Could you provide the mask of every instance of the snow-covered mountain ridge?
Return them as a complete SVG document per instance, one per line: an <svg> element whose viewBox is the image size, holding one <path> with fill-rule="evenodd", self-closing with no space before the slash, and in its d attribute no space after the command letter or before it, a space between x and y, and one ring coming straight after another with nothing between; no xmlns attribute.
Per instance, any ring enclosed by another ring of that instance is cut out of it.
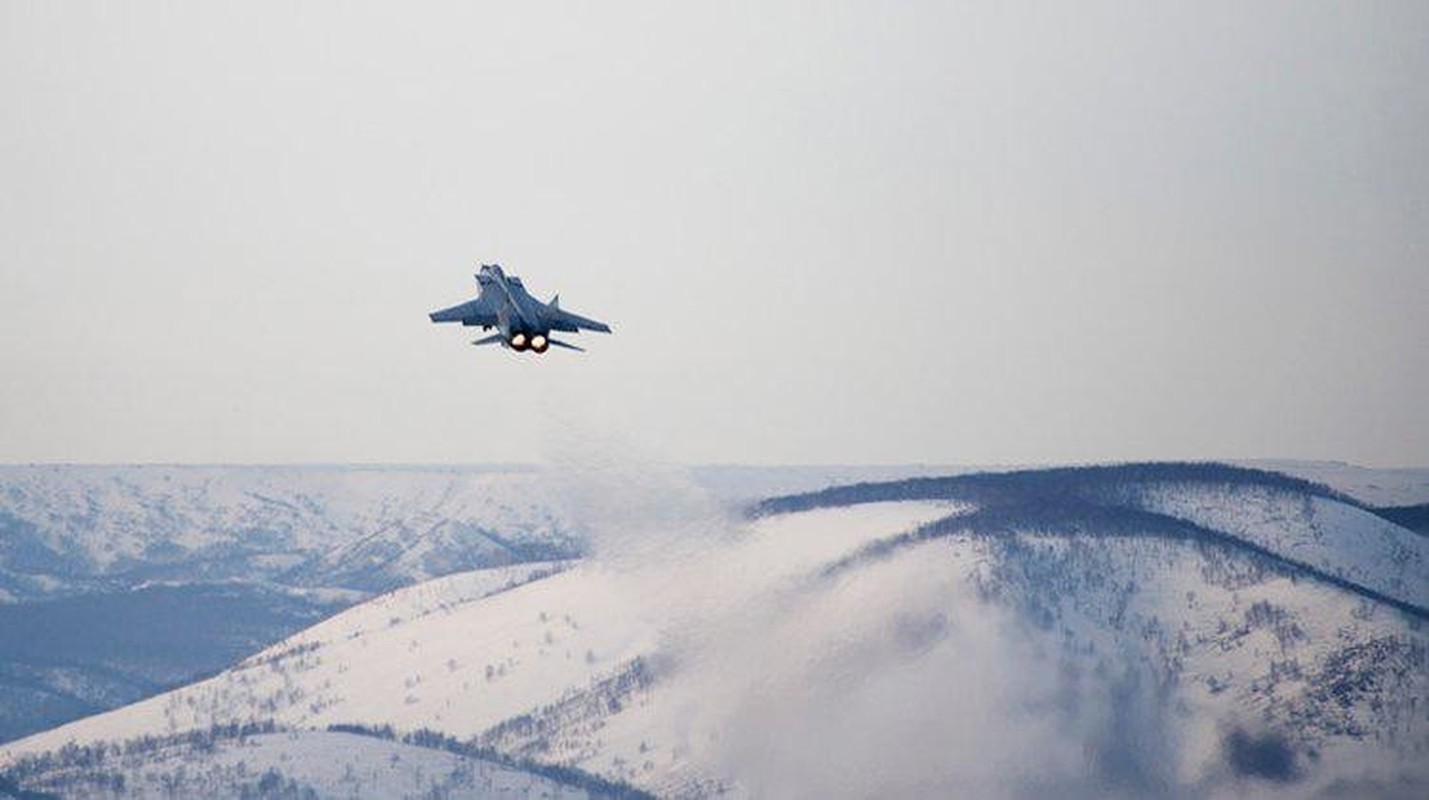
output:
<svg viewBox="0 0 1429 800"><path fill-rule="evenodd" d="M585 534L569 516L553 478L560 470L515 466L91 466L0 466L0 602L21 602L132 588L156 581L187 582L246 581L300 588L340 588L372 593L471 568L579 555ZM691 479L718 500L737 502L867 481L979 479L972 475L1017 475L1019 471L988 473L970 467L703 467L690 470ZM1285 462L1284 469L1339 487L1338 498L1367 496L1361 508L1378 503L1408 507L1429 502L1429 470L1379 471L1312 462ZM1022 474L1050 474L1057 470L1023 470Z"/></svg>
<svg viewBox="0 0 1429 800"><path fill-rule="evenodd" d="M859 484L764 500L749 509L755 517L805 508L832 507L894 499L941 499L975 504L976 514L953 515L909 534L911 540L962 530L998 534L1021 528L1082 526L1096 534L1125 533L1125 529L1176 538L1225 537L1237 545L1275 558L1307 575L1342 583L1344 587L1429 619L1429 542L1347 495L1320 484L1274 472L1210 463L1161 463L1007 472Z"/></svg>
<svg viewBox="0 0 1429 800"><path fill-rule="evenodd" d="M1209 465L1129 465L1123 467L1028 471L861 484L759 503L752 521L732 519L682 494L645 496L640 488L591 475L593 558L489 569L413 586L354 607L202 683L0 747L0 767L42 782L33 760L68 743L95 744L251 722L316 732L351 724L431 731L512 757L581 770L669 796L1045 796L1206 797L1421 796L1429 782L1429 648L1420 604L1426 572L1421 536L1392 525L1336 491L1266 473Z"/></svg>
<svg viewBox="0 0 1429 800"><path fill-rule="evenodd" d="M573 555L579 550L577 537L532 470L517 468L203 467L130 466L108 467L41 466L0 468L0 600L20 601L137 586L153 580L209 581L226 580L261 581L302 588L335 587L374 592L471 568Z"/></svg>

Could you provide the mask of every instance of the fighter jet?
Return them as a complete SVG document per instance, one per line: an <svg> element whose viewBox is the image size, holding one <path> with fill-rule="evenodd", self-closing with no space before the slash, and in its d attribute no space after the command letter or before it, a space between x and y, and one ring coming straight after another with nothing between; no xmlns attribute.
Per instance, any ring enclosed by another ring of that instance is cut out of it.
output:
<svg viewBox="0 0 1429 800"><path fill-rule="evenodd" d="M507 275L498 264L483 265L475 276L480 288L480 295L472 301L428 314L433 323L458 322L467 327L479 326L484 330L497 329L498 333L472 341L474 345L498 344L519 352L545 353L550 345L578 351L583 348L551 338L552 331L573 332L588 330L609 333L611 329L604 323L577 315L559 308L559 294L548 303L542 303L527 292L518 276Z"/></svg>

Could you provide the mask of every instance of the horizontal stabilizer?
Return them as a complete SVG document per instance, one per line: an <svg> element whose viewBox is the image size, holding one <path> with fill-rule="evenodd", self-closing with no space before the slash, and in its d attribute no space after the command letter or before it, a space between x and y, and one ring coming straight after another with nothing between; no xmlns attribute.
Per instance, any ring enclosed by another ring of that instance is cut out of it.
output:
<svg viewBox="0 0 1429 800"><path fill-rule="evenodd" d="M548 341L550 345L581 352L585 352L584 348L551 338Z"/></svg>
<svg viewBox="0 0 1429 800"><path fill-rule="evenodd" d="M503 334L498 333L479 339L475 340L471 343L478 346L485 345L503 343L504 339Z"/></svg>

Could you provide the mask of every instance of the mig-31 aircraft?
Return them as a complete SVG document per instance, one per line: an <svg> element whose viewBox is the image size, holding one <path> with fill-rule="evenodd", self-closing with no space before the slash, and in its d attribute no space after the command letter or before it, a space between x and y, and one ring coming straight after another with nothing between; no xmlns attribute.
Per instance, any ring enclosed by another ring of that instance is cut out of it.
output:
<svg viewBox="0 0 1429 800"><path fill-rule="evenodd" d="M611 329L607 324L559 309L559 294L546 304L529 294L518 277L506 274L498 264L482 265L475 277L480 287L480 295L471 301L429 314L433 322L458 322L467 327L479 326L485 330L496 328L498 333L473 341L474 345L498 344L519 352L528 350L544 354L550 345L578 351L583 348L551 338L551 332L575 332L587 330L609 333Z"/></svg>

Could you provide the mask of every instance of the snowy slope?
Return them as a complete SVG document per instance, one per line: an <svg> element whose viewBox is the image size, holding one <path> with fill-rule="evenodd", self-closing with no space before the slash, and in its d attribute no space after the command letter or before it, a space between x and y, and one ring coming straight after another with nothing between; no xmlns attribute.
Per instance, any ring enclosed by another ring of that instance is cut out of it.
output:
<svg viewBox="0 0 1429 800"><path fill-rule="evenodd" d="M1019 796L1032 783L1037 797L1059 788L1091 796L1168 796L1192 786L1228 798L1286 785L1288 797L1306 796L1337 783L1411 775L1422 792L1429 744L1424 638L1394 612L1374 611L1342 592L1213 558L1184 541L1106 538L1072 544L1057 537L1034 534L1014 539L959 537L919 542L833 578L794 602L787 618L753 628L763 636L725 639L720 658L697 649L673 669L678 676L657 682L595 725L565 723L526 754L578 754L575 765L678 797L694 787L732 786L757 796ZM1284 765L1248 759L1236 770L1225 763L1237 737L1287 752Z"/></svg>
<svg viewBox="0 0 1429 800"><path fill-rule="evenodd" d="M659 588L671 575L624 572L590 563L483 599L483 589L506 582L512 569L461 576L405 589L349 610L211 680L24 740L6 749L7 757L49 749L70 741L122 740L146 732L165 733L205 729L215 724L271 719L287 725L321 727L337 723L390 724L402 729L428 728L460 737L472 736L626 671L636 659L654 653L664 621L679 608L651 608L631 586ZM765 586L798 575L823 560L845 554L862 543L948 513L946 504L915 504L910 507L862 507L782 520L752 534L749 546L732 551L740 556L725 574L740 587Z"/></svg>
<svg viewBox="0 0 1429 800"><path fill-rule="evenodd" d="M1365 467L1341 462L1278 460L1244 461L1246 466L1269 470L1302 478L1331 487L1371 506L1403 506L1429 503L1429 468L1385 468Z"/></svg>
<svg viewBox="0 0 1429 800"><path fill-rule="evenodd" d="M136 700L214 672L340 608L391 588L480 567L569 557L582 548L537 473L525 468L466 468L45 466L0 468L0 634L20 643L0 650L0 742ZM164 632L186 633L182 641L162 639Z"/></svg>
<svg viewBox="0 0 1429 800"><path fill-rule="evenodd" d="M24 645L0 650L0 742L127 703L216 671L336 610L392 588L485 566L564 558L588 551L587 537L570 512L571 472L608 470L573 458L559 467L385 467L285 466L276 467L70 466L0 467L0 638L12 637ZM906 476L910 468L883 467L722 468L691 471L718 503L736 502L777 490L816 489L842 480ZM150 632L189 631L197 624L203 628L180 643L156 639ZM75 634L98 629L99 637Z"/></svg>
<svg viewBox="0 0 1429 800"><path fill-rule="evenodd" d="M927 498L949 485L912 482L811 498L749 523L661 509L653 525L637 513L648 504L613 498L634 538L596 531L604 547L596 559L481 571L410 587L363 604L274 646L213 679L0 747L0 767L62 746L206 729L215 724L269 721L306 730L353 723L440 732L518 758L577 768L667 795L842 796L1195 796L1421 795L1429 780L1429 648L1422 618L1295 566L1298 562L1412 599L1425 576L1423 561L1369 546L1401 537L1361 509L1310 489L1299 496L1266 493L1261 476L1240 476L1245 486L1176 483L1064 471L1049 481L1011 473L978 481L962 500Z"/></svg>
<svg viewBox="0 0 1429 800"><path fill-rule="evenodd" d="M349 723L430 729L460 737L470 737L512 717L560 700L568 692L619 672L656 649L663 619L679 609L649 607L631 586L659 585L673 578L667 574L628 573L594 562L561 571L558 565L527 565L469 573L399 590L342 613L255 656L211 680L22 740L4 748L7 756L55 748L65 743L121 739L148 731L170 733L269 719L284 725L316 727ZM836 510L770 522L754 532L725 577L741 586L759 587L797 576L864 543L950 513L947 504L902 504ZM492 589L549 572L557 574L490 595Z"/></svg>
<svg viewBox="0 0 1429 800"><path fill-rule="evenodd" d="M1429 609L1429 540L1360 508L1326 498L1261 487L1212 487L1189 485L1158 484L1139 487L1129 504L1225 533L1389 597L1423 609Z"/></svg>
<svg viewBox="0 0 1429 800"><path fill-rule="evenodd" d="M228 798L296 798L365 797L375 798L436 797L463 800L546 798L553 800L575 800L588 797L588 792L527 771L455 753L350 733L309 731L260 734L196 745L179 741L107 755L91 768L34 766L20 773L30 791L45 791L72 797L105 798L151 798L202 797L220 800Z"/></svg>

